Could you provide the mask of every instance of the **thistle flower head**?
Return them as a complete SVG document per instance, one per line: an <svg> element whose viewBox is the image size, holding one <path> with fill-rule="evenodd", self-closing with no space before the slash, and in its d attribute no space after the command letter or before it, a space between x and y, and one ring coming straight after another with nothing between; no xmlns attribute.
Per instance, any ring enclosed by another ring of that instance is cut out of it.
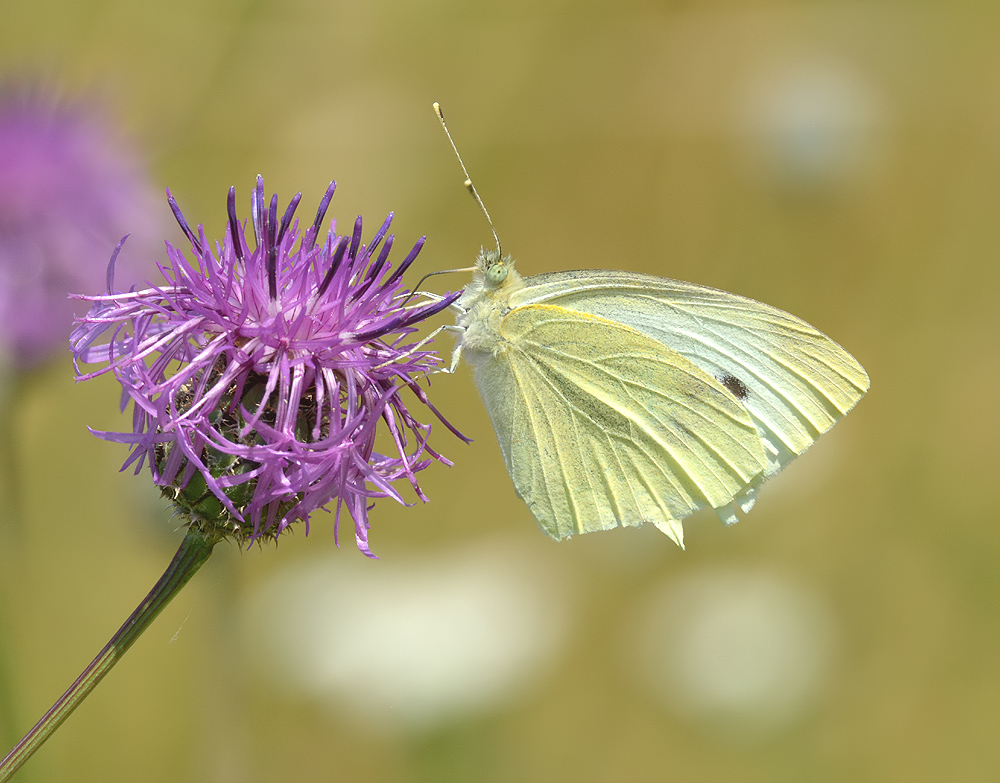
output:
<svg viewBox="0 0 1000 783"><path fill-rule="evenodd" d="M367 245L362 242L362 221L359 215L350 234L337 234L335 220L327 233L322 230L335 183L325 193L313 223L300 233L295 214L301 194L295 196L279 220L277 195L266 201L260 177L251 198L254 249L249 247L236 213L234 188L228 194L229 229L222 243L209 244L202 228L192 232L168 190L168 201L191 246L194 262L168 243L168 262L159 268L168 283L126 293L113 292L114 256L108 271L108 295L78 297L94 303L71 336L79 381L112 371L123 387L122 408L133 402L133 433L94 432L100 437L133 447L124 466L149 464L154 480L193 523L245 542L278 535L297 519L308 522L311 513L336 499L336 529L344 506L353 518L358 547L368 556L369 501L383 496L404 502L393 482L405 478L424 500L414 475L435 460L448 462L428 445L431 426L418 421L405 403L404 392L460 436L432 406L416 379L439 366L440 358L411 337L418 322L445 309L459 294L429 302L409 297L400 280L423 246L423 237L397 267L387 260L395 238L388 234L392 213ZM379 433L391 447L391 455L376 452ZM96 371L83 372L80 363L101 363Z"/></svg>
<svg viewBox="0 0 1000 783"><path fill-rule="evenodd" d="M96 106L79 100L72 104L60 103L38 87L1 86L0 91L0 349L21 369L40 363L65 345L65 335L72 322L75 304L67 298L72 291L97 289L103 281L109 247L129 228L140 245L155 232L154 199L137 159Z"/></svg>

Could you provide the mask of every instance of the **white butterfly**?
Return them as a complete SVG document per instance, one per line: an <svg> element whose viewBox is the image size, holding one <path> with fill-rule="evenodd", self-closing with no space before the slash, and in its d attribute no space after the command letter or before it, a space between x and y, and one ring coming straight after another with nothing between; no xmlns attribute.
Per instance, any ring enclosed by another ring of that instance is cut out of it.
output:
<svg viewBox="0 0 1000 783"><path fill-rule="evenodd" d="M509 257L502 256L499 248L479 253L472 281L456 304L459 336L452 363L453 370L463 355L471 365L516 490L546 533L559 540L574 534L651 522L682 546L682 520L701 507L711 506L728 525L736 521L735 505L747 513L753 505L759 485L803 452L857 403L870 386L864 368L835 342L805 322L778 309L741 296L690 283L624 271L592 270L520 276ZM467 174L466 184L479 200Z"/></svg>

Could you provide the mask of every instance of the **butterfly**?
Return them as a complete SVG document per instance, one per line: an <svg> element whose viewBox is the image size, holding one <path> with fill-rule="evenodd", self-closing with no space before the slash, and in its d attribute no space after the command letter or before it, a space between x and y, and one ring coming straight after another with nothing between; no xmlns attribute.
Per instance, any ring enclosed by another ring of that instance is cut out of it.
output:
<svg viewBox="0 0 1000 783"><path fill-rule="evenodd" d="M472 280L456 303L458 340L452 359L452 371L463 357L471 366L517 494L524 501L544 532L554 538L650 522L683 547L682 521L701 507L712 507L726 524L737 522L736 507L746 513L753 507L760 485L803 452L853 408L870 387L864 367L834 341L799 318L755 300L696 284L627 271L595 270L548 273L522 277L498 248L479 252ZM466 171L466 184L486 213Z"/></svg>

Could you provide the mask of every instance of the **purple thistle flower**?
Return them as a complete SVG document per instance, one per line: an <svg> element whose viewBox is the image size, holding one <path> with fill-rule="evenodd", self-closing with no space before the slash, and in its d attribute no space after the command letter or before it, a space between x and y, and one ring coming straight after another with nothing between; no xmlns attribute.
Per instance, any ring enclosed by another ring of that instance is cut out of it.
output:
<svg viewBox="0 0 1000 783"><path fill-rule="evenodd" d="M251 199L255 249L249 249L236 213L234 188L228 193L229 232L213 250L200 226L197 235L189 227L168 190L168 203L191 245L196 263L167 243L168 264L159 266L167 284L127 293L113 293L114 263L125 239L117 247L108 270L108 295L77 297L94 303L71 336L79 381L112 371L123 387L122 410L133 401L133 433L94 432L97 436L133 447L123 469L134 463L137 473L147 459L155 481L193 523L245 541L277 536L298 518L308 522L311 513L336 499L335 536L343 505L353 518L358 548L368 556L368 501L382 496L405 502L392 482L405 478L424 501L415 474L435 460L451 464L428 445L431 428L414 417L401 396L406 389L463 440L428 400L415 378L439 367L440 356L407 339L418 322L447 308L459 293L431 302L411 300L400 279L425 243L422 237L397 268L387 261L395 237L388 235L392 212L368 245L362 244L362 220L359 215L350 235L337 235L335 220L324 239L321 229L336 185L332 182L296 248L300 226L293 216L302 194L296 194L279 221L277 194L266 204L260 176ZM392 441L395 455L377 453L375 439L381 429ZM80 370L80 362L106 365L90 373Z"/></svg>
<svg viewBox="0 0 1000 783"><path fill-rule="evenodd" d="M31 87L0 87L0 348L20 369L35 365L65 346L65 335L72 322L75 304L68 299L71 291L98 289L104 279L108 248L128 229L133 230L133 246L141 249L158 232L154 198L140 165L114 127L102 117L98 106L58 103L42 89Z"/></svg>

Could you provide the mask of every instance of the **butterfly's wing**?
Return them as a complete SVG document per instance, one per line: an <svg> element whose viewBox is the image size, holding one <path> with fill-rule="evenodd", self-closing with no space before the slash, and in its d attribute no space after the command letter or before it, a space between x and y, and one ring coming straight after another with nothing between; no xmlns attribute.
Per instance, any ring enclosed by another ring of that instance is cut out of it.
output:
<svg viewBox="0 0 1000 783"><path fill-rule="evenodd" d="M502 349L475 362L476 378L517 493L527 504L545 532L556 538L619 526L635 526L649 520L681 544L681 520L705 504L719 509L729 518L733 500L760 478L767 464L757 431L747 411L712 377L672 349L627 325L552 305L534 305L512 309L501 322Z"/></svg>
<svg viewBox="0 0 1000 783"><path fill-rule="evenodd" d="M799 318L778 309L741 296L690 283L627 272L600 270L535 275L526 279L526 286L511 298L512 307L545 303L623 323L680 353L711 376L719 379L750 413L768 453L766 476L771 476L804 451L856 404L869 388L869 379L861 365L835 342Z"/></svg>

